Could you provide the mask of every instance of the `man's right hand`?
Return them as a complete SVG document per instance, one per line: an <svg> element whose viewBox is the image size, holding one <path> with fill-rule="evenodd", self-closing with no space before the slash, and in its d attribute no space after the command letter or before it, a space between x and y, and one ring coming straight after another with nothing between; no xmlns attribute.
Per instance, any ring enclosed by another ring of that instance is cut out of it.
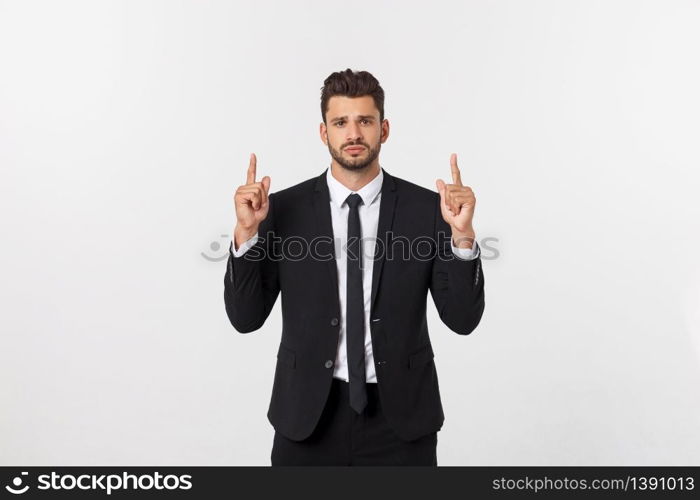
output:
<svg viewBox="0 0 700 500"><path fill-rule="evenodd" d="M256 182L256 157L253 152L250 157L250 162L248 167L246 184L240 186L237 190L234 197L237 224L234 233L234 242L236 250L243 243L256 234L260 223L266 218L269 208L269 202L268 195L271 178L268 176L263 177L261 181Z"/></svg>

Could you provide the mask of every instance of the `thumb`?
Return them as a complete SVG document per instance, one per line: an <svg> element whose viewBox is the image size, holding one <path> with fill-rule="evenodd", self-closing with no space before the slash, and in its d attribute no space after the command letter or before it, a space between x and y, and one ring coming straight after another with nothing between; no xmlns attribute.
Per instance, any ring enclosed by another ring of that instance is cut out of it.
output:
<svg viewBox="0 0 700 500"><path fill-rule="evenodd" d="M441 179L437 179L436 181L436 185L441 197L443 197L444 196L445 184L443 180Z"/></svg>
<svg viewBox="0 0 700 500"><path fill-rule="evenodd" d="M271 179L269 176L265 176L261 181L263 185L265 192L268 194L271 181Z"/></svg>

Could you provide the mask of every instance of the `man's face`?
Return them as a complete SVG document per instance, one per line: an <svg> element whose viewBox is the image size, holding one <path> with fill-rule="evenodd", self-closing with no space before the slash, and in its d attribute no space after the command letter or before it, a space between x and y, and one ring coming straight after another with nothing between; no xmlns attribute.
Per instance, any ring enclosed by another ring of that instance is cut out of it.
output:
<svg viewBox="0 0 700 500"><path fill-rule="evenodd" d="M379 154L381 147L388 137L389 129L388 120L379 121L379 111L375 106L374 101L370 95L352 98L343 96L334 96L329 99L326 119L327 125L321 122L321 137L327 145L332 158L343 168L356 171L366 168L376 160Z"/></svg>

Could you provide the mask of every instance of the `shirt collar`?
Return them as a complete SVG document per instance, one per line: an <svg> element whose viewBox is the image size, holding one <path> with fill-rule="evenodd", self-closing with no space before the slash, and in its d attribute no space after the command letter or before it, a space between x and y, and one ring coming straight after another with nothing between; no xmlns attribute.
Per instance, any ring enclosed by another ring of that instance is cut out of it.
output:
<svg viewBox="0 0 700 500"><path fill-rule="evenodd" d="M326 177L331 201L341 207L349 195L356 192L362 198L364 206L368 206L376 200L381 191L384 175L381 166L379 169L379 174L358 191L353 191L345 186L333 176L329 167L326 173Z"/></svg>

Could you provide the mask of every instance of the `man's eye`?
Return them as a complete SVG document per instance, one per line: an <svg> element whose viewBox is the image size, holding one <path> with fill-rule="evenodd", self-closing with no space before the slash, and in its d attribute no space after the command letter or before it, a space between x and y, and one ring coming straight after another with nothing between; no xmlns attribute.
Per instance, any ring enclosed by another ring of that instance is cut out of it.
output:
<svg viewBox="0 0 700 500"><path fill-rule="evenodd" d="M335 123L336 126L340 126L340 125L344 124L344 121L339 121ZM362 119L361 122L370 123L370 121L366 119Z"/></svg>

